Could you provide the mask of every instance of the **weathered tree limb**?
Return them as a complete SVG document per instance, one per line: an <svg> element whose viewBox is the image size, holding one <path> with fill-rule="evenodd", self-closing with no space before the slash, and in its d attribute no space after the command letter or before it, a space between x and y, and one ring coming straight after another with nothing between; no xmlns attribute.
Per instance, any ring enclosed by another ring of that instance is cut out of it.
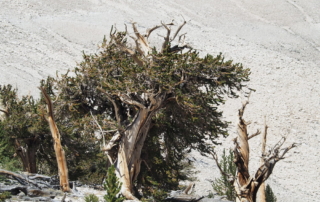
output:
<svg viewBox="0 0 320 202"><path fill-rule="evenodd" d="M0 109L0 112L3 112L7 118L9 116L9 112L8 109L3 110L5 109Z"/></svg>
<svg viewBox="0 0 320 202"><path fill-rule="evenodd" d="M184 191L184 194L189 194L193 191L192 190L195 185L195 183L190 183ZM190 193L189 193L189 192L190 192Z"/></svg>
<svg viewBox="0 0 320 202"><path fill-rule="evenodd" d="M58 166L61 190L65 192L69 192L70 191L68 175L68 171L67 166L64 149L63 149L61 145L60 134L57 126L54 120L53 108L51 99L50 98L43 87L41 88L40 88L47 104L47 109L48 115L46 118L50 128L54 142L54 148L56 156Z"/></svg>
<svg viewBox="0 0 320 202"><path fill-rule="evenodd" d="M162 22L161 21L162 26L167 30L167 34L164 38L164 42L163 43L161 52L164 52L168 48L170 44L169 45L170 41L170 36L171 30L167 25Z"/></svg>
<svg viewBox="0 0 320 202"><path fill-rule="evenodd" d="M118 95L122 102L126 103L127 104L134 105L140 108L145 108L145 106L141 103L135 100L130 98L131 97L127 95L122 93L122 94L119 93Z"/></svg>
<svg viewBox="0 0 320 202"><path fill-rule="evenodd" d="M220 164L218 160L217 154L213 151L214 152L210 152L212 156L215 161L218 168L221 174L227 177L229 178L227 179L231 182L234 182L234 176L233 176L230 174L223 171Z"/></svg>
<svg viewBox="0 0 320 202"><path fill-rule="evenodd" d="M238 137L234 139L235 148L234 150L235 158L235 162L237 166L237 175L234 184L235 189L237 193L237 202L246 202L244 201L252 202L256 202L257 193L259 188L269 177L272 173L273 169L275 165L279 160L284 159L284 156L288 151L296 146L296 144L293 144L283 149L281 149L287 137L282 137L276 145L272 149L268 154L265 152L266 142L267 129L269 129L265 123L264 133L262 139L262 148L261 165L252 178L249 174L249 170L248 166L249 160L249 145L248 141L249 139L247 131L247 126L250 122L246 122L243 118L244 110L249 101L243 103L242 107L239 112ZM257 136L261 132L258 130L255 134L249 137ZM283 150L283 152L279 151Z"/></svg>
<svg viewBox="0 0 320 202"><path fill-rule="evenodd" d="M176 31L172 39L170 40L173 41L174 40L183 27L187 22L184 20L183 25L182 23Z"/></svg>
<svg viewBox="0 0 320 202"><path fill-rule="evenodd" d="M44 187L50 187L50 185L49 184L44 182L42 184L41 182L41 187L39 181L35 181L38 179L40 179L43 181L48 181L48 178L52 179L50 177L41 175L27 176L10 171L4 170L5 169L0 169L0 174L5 175L6 175L10 176L16 180L21 184L26 186L30 184L35 187L36 187L40 189Z"/></svg>
<svg viewBox="0 0 320 202"><path fill-rule="evenodd" d="M267 131L268 127L266 123L266 119L265 117L264 130L261 140L261 154L260 165L262 165L266 162L264 160L265 154L266 145L267 137ZM261 186L260 186L258 191L259 195L259 201L262 202L266 202L265 184L265 182L262 182Z"/></svg>
<svg viewBox="0 0 320 202"><path fill-rule="evenodd" d="M104 90L100 87L97 87L98 90L105 94L108 99L113 105L114 109L117 122L120 127L122 120L122 119L120 115L120 108L117 104L114 99L112 99L110 95Z"/></svg>
<svg viewBox="0 0 320 202"><path fill-rule="evenodd" d="M153 31L163 26L160 25L158 25L152 28L147 30L147 32L145 36L147 37L145 38L149 38L149 37Z"/></svg>

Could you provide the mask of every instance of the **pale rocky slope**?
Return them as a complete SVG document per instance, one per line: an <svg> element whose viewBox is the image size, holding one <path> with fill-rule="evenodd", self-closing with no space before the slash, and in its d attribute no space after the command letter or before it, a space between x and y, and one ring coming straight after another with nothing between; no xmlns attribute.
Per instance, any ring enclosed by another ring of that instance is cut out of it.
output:
<svg viewBox="0 0 320 202"><path fill-rule="evenodd" d="M252 70L250 86L257 91L252 94L246 115L247 120L252 120L252 130L263 127L263 116L267 116L270 138L270 143L274 143L284 134L289 134L288 144L293 142L302 143L299 147L289 153L288 158L277 164L274 173L268 181L281 202L317 201L320 191L318 184L320 168L319 156L320 132L320 86L319 82L320 74L320 2L316 0L272 0L268 1L228 0L223 1L213 0L178 0L174 1L136 0L71 0L67 1L57 0L1 0L0 8L0 85L10 83L19 88L20 93L38 95L37 86L40 80L49 75L54 76L56 72L63 73L81 61L81 50L91 54L97 50L97 45L105 34L108 35L111 25L116 24L118 29L124 29L124 23L137 22L140 30L159 24L161 20L167 22L175 19L179 24L184 16L188 23L183 30L188 33L188 43L203 53L217 54L221 51L227 58L241 63ZM200 170L198 177L200 181L196 186L198 194L206 193L211 187L206 180L219 176L213 160L194 154L196 167ZM237 110L241 105L241 100L228 100L223 108L226 119L232 122L231 126L235 126L237 118ZM252 149L256 148L252 153L257 160L259 148L259 137L253 143ZM223 143L224 147L231 147L230 138ZM230 127L231 135L235 135L235 127ZM155 41L162 36L154 35ZM253 166L257 167L252 160Z"/></svg>

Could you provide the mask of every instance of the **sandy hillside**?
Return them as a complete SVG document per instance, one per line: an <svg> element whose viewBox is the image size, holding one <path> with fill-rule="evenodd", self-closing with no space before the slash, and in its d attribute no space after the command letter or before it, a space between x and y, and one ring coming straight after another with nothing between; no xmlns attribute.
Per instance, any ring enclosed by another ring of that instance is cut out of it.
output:
<svg viewBox="0 0 320 202"><path fill-rule="evenodd" d="M277 163L274 173L268 181L271 185L279 201L286 202L318 201L316 196L320 196L319 180L320 130L320 80L320 0L271 0L267 1L231 0L220 1L216 0L177 0L173 1L137 0L86 0L40 0L0 0L0 85L10 83L19 88L20 93L38 95L37 87L40 80L48 76L63 73L81 61L82 51L93 54L97 49L97 45L110 30L111 25L116 25L119 30L124 29L124 23L137 22L140 30L157 25L161 21L168 22L174 19L178 24L182 22L182 15L188 22L183 32L187 32L187 42L203 53L217 54L221 52L229 59L239 62L253 70L249 86L257 90L252 94L245 118L252 121L251 129L262 128L264 115L270 128L270 144L275 143L283 134L289 134L288 143L296 142L301 144L298 148L290 152L287 159ZM196 167L201 171L198 175L200 181L197 186L197 193L202 194L211 189L207 180L219 175L213 161L194 153ZM241 99L229 100L223 108L226 119L232 122L230 130L234 136L237 111L241 104ZM253 156L257 159L258 155L260 137L252 141ZM228 148L231 144L230 138L222 144ZM153 40L157 41L161 36L155 34ZM258 166L252 161L252 171Z"/></svg>

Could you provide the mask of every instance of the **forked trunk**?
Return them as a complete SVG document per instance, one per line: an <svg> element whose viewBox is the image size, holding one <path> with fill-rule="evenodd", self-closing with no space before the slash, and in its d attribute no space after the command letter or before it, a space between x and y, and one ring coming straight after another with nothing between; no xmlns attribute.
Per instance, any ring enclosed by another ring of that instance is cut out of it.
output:
<svg viewBox="0 0 320 202"><path fill-rule="evenodd" d="M236 192L237 202L256 202L257 194L259 188L262 190L260 200L261 202L265 201L264 185L261 187L271 174L275 165L279 160L284 159L284 155L292 148L296 147L296 144L294 143L290 146L283 149L281 148L287 138L283 137L271 150L265 153L267 130L267 126L265 123L264 134L262 138L261 163L254 176L250 176L249 173L248 162L249 164L249 145L248 140L260 134L259 130L254 134L249 136L247 132L247 127L250 123L245 121L243 118L243 114L248 101L242 105L242 107L239 112L238 137L234 139L235 147L234 151L235 157L234 161L237 166L237 173L236 178L234 181L234 185Z"/></svg>

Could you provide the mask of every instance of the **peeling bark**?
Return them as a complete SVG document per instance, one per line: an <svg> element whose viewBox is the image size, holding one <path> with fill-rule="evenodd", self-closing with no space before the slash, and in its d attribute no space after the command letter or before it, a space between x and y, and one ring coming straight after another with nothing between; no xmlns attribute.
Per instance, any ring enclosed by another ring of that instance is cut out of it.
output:
<svg viewBox="0 0 320 202"><path fill-rule="evenodd" d="M159 93L143 93L143 96L137 95L133 93L109 93L98 87L97 89L105 94L109 100L113 105L117 121L120 126L117 132L113 134L113 136L107 145L104 145L103 151L107 151L106 152L110 161L115 164L117 176L122 183L121 193L128 199L139 201L134 195L134 187L133 183L137 178L140 172L141 164L141 152L148 134L150 127L152 118L160 108L162 108L172 96L167 96L169 92L165 93L157 92ZM134 48L125 47L122 42L117 39L115 33L110 32L110 37L114 44L130 55L137 65L142 66L152 61L149 55L151 49L148 40L148 38L153 31L163 26L167 30L167 34L162 45L162 51L170 50L170 44L178 35L181 29L186 23L185 21L177 30L172 38L170 38L171 30L169 26L173 25L173 23L167 24L162 23L159 25L147 30L146 34L140 34L134 22L132 25L134 36L129 36L134 40L135 44ZM125 122L120 119L119 105L115 102L115 100L119 101L127 105L134 106L136 112L130 124L122 125ZM183 46L178 50L182 50L188 46Z"/></svg>

